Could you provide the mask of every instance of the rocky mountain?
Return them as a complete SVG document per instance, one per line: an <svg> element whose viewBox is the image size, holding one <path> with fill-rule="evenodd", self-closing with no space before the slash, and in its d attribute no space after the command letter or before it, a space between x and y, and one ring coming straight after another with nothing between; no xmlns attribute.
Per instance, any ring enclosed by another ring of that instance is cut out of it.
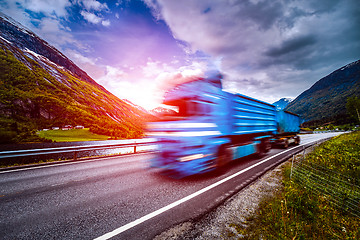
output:
<svg viewBox="0 0 360 240"><path fill-rule="evenodd" d="M66 125L66 124L83 125L90 128L92 132L123 138L133 138L142 136L142 122L149 115L133 104L119 99L97 83L62 53L34 33L4 14L0 14L0 139L11 138L19 138L21 134L29 135L35 129Z"/></svg>
<svg viewBox="0 0 360 240"><path fill-rule="evenodd" d="M273 105L275 105L277 110L282 110L286 108L287 106L292 100L291 98L281 98L281 99L273 103Z"/></svg>
<svg viewBox="0 0 360 240"><path fill-rule="evenodd" d="M301 94L285 108L287 110L296 113L303 117L307 121L337 119L337 120L346 117L346 103L348 98L354 96L360 96L360 60L359 60L342 67L316 82L312 87Z"/></svg>

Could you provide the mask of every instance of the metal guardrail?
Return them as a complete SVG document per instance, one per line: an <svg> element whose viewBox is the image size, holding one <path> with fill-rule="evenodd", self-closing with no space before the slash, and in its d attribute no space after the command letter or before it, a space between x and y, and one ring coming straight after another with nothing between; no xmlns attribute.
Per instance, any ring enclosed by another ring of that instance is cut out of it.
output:
<svg viewBox="0 0 360 240"><path fill-rule="evenodd" d="M75 161L79 152L89 151L102 150L121 148L126 148L133 147L136 154L137 147L147 145L156 144L156 141L153 139L140 139L130 143L103 144L97 145L76 146L62 147L51 148L35 149L22 150L4 151L0 151L0 159L20 157L25 157L37 155L62 154L60 153L72 153Z"/></svg>
<svg viewBox="0 0 360 240"><path fill-rule="evenodd" d="M124 140L123 143L105 144L94 145L76 146L60 147L50 148L34 149L20 150L4 151L0 151L0 162L5 165L11 165L15 163L26 164L51 159L56 154L60 155L60 158L70 160L70 159L77 160L78 158L82 158L106 156L113 154L114 153L106 154L108 153L102 154L95 153L95 151L104 151L113 149L117 149L132 148L134 153L138 152L138 147L146 146L157 145L158 142L153 138L144 138L146 139L128 140ZM118 152L114 155L119 155L122 153ZM14 163L12 159L17 159ZM30 160L36 160L31 162ZM88 153L84 152L88 151Z"/></svg>

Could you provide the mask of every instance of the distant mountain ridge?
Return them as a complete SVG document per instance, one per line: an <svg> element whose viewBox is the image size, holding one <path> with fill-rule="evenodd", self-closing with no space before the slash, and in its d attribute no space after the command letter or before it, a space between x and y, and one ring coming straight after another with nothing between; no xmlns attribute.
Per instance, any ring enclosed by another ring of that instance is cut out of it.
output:
<svg viewBox="0 0 360 240"><path fill-rule="evenodd" d="M90 77L70 60L54 47L23 26L4 14L0 14L0 139L3 133L13 136L18 135L26 129L36 129L69 124L89 126L93 132L124 138L133 138L142 136L143 130L143 123L149 114L130 102L121 100L109 92Z"/></svg>
<svg viewBox="0 0 360 240"><path fill-rule="evenodd" d="M288 105L293 99L289 98L281 98L281 99L273 103L273 105L275 105L277 110L281 110L285 109Z"/></svg>
<svg viewBox="0 0 360 240"><path fill-rule="evenodd" d="M301 94L285 108L287 110L299 114L306 121L310 121L334 118L346 115L346 106L347 98L354 96L360 96L360 60L358 60L342 67L316 82L313 86Z"/></svg>

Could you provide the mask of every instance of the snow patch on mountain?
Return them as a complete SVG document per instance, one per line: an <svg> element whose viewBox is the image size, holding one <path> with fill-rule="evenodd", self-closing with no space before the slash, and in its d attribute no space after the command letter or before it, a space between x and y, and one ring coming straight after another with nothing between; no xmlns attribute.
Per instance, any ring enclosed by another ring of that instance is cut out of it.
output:
<svg viewBox="0 0 360 240"><path fill-rule="evenodd" d="M1 39L8 43L8 44L12 44L13 43L4 38L0 36L0 40Z"/></svg>
<svg viewBox="0 0 360 240"><path fill-rule="evenodd" d="M351 67L360 63L360 60L359 60L357 61L356 61L346 65L340 69L342 71L346 69Z"/></svg>
<svg viewBox="0 0 360 240"><path fill-rule="evenodd" d="M282 110L286 108L289 103L293 101L293 99L291 98L281 98L281 99L273 103L273 105L275 105L277 110Z"/></svg>

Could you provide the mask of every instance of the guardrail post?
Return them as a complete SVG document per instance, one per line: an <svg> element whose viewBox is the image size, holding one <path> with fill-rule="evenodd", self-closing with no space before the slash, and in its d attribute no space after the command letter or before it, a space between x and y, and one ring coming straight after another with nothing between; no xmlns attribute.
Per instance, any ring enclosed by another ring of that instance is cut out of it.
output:
<svg viewBox="0 0 360 240"><path fill-rule="evenodd" d="M136 153L136 143L134 146L134 153Z"/></svg>
<svg viewBox="0 0 360 240"><path fill-rule="evenodd" d="M295 156L296 155L293 155L291 167L290 179L291 179L293 170L293 164Z"/></svg>
<svg viewBox="0 0 360 240"><path fill-rule="evenodd" d="M305 158L305 146L303 146L303 161Z"/></svg>
<svg viewBox="0 0 360 240"><path fill-rule="evenodd" d="M74 160L77 160L77 151L74 151Z"/></svg>

